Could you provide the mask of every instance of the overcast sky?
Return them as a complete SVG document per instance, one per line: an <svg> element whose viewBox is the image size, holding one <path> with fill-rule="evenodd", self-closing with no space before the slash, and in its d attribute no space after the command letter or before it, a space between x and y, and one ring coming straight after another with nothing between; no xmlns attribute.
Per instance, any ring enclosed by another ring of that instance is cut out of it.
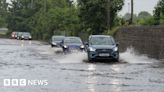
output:
<svg viewBox="0 0 164 92"><path fill-rule="evenodd" d="M152 14L153 14L154 7L155 7L159 0L134 0L134 13L138 14L140 11L147 11ZM129 4L131 0L125 0L124 6L122 10L119 14L123 15L129 11L131 10L127 7L130 6L130 3L128 6L128 2Z"/></svg>

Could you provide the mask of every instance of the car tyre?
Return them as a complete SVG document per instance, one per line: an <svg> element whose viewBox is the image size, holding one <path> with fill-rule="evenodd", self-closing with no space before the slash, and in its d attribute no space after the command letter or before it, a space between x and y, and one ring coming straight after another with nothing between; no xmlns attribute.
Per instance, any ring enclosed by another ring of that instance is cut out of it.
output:
<svg viewBox="0 0 164 92"><path fill-rule="evenodd" d="M90 58L89 54L88 56L88 62L94 62L94 59Z"/></svg>
<svg viewBox="0 0 164 92"><path fill-rule="evenodd" d="M119 57L113 60L116 62L119 62Z"/></svg>

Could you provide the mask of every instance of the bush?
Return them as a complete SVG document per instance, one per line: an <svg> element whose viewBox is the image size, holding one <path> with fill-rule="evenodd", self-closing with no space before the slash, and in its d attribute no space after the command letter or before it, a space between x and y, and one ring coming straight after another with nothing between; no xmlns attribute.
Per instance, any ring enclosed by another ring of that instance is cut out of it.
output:
<svg viewBox="0 0 164 92"><path fill-rule="evenodd" d="M137 21L137 24L140 25L154 25L155 23L154 17L150 16L147 17L143 18L142 18Z"/></svg>

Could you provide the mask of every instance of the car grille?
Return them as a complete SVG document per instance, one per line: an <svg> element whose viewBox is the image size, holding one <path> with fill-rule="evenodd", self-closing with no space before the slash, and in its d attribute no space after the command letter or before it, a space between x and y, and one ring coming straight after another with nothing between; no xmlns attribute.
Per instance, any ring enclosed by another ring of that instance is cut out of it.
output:
<svg viewBox="0 0 164 92"><path fill-rule="evenodd" d="M101 53L111 53L112 51L112 49L97 49L96 52Z"/></svg>

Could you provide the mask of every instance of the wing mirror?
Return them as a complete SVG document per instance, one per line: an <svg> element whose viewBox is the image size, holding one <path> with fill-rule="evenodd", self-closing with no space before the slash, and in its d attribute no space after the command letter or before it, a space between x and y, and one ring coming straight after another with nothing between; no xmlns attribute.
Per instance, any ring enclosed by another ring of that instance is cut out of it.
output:
<svg viewBox="0 0 164 92"><path fill-rule="evenodd" d="M116 44L117 48L119 45L118 41Z"/></svg>
<svg viewBox="0 0 164 92"><path fill-rule="evenodd" d="M60 45L61 47L64 43L63 39L60 43Z"/></svg>
<svg viewBox="0 0 164 92"><path fill-rule="evenodd" d="M89 44L88 42L84 42L84 43L87 47Z"/></svg>

